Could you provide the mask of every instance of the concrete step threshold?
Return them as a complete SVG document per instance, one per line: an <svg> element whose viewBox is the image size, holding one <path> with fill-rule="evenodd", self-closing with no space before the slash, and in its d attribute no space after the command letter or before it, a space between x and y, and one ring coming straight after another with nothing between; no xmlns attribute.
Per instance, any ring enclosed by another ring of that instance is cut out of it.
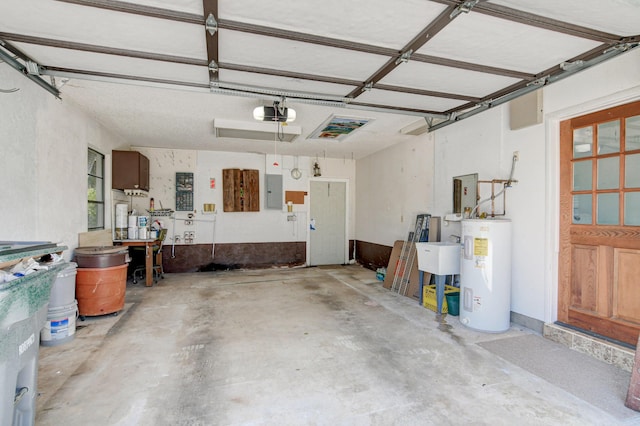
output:
<svg viewBox="0 0 640 426"><path fill-rule="evenodd" d="M545 323L543 329L543 336L553 341L561 344L571 349L581 352L606 363L614 365L626 371L631 372L634 364L635 350L631 348L589 334L557 323Z"/></svg>

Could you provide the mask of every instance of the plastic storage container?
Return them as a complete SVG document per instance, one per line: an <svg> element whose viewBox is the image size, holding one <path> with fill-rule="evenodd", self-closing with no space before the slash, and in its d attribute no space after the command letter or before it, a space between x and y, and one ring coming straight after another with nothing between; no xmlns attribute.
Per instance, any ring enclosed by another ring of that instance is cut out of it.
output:
<svg viewBox="0 0 640 426"><path fill-rule="evenodd" d="M58 273L65 267L63 263L52 267L47 271L38 271L10 282L0 284L0 348L0 424L18 426L34 425L35 420L39 347L39 333L45 322L52 285Z"/></svg>
<svg viewBox="0 0 640 426"><path fill-rule="evenodd" d="M40 344L43 346L56 346L73 340L75 336L76 326L76 320L78 316L77 302L74 298L73 303L55 308L50 307L47 313L47 319L43 327L40 332Z"/></svg>
<svg viewBox="0 0 640 426"><path fill-rule="evenodd" d="M127 268L127 264L105 268L78 268L76 280L76 295L78 302L79 314L81 318L85 316L95 316L118 312L123 309L126 289Z"/></svg>
<svg viewBox="0 0 640 426"><path fill-rule="evenodd" d="M434 285L423 286L423 306L437 313L436 285ZM449 307L447 303L447 296L453 293L459 294L459 289L453 286L445 285L444 298L442 302L442 313L448 313Z"/></svg>
<svg viewBox="0 0 640 426"><path fill-rule="evenodd" d="M98 246L94 247L80 247L75 250L75 259L79 268L105 268L125 264L128 251L127 247L119 246L111 246L107 247Z"/></svg>
<svg viewBox="0 0 640 426"><path fill-rule="evenodd" d="M455 316L459 316L459 310L460 292L456 291L446 294L445 293L445 298L448 308L448 314Z"/></svg>
<svg viewBox="0 0 640 426"><path fill-rule="evenodd" d="M51 288L51 293L49 303L49 309L53 309L72 304L75 300L75 286L77 263L70 262L66 268L59 272Z"/></svg>
<svg viewBox="0 0 640 426"><path fill-rule="evenodd" d="M4 425L23 426L34 424L37 392L37 377L39 353L39 331L45 321L47 313L47 308L45 304L33 315L10 326L7 337L3 332L3 348L0 357L0 391L1 395L0 408L0 424Z"/></svg>

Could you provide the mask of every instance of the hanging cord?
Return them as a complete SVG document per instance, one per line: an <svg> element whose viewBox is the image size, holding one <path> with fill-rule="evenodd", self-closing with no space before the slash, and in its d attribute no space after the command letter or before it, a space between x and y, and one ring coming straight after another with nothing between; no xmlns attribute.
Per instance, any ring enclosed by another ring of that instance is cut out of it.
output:
<svg viewBox="0 0 640 426"><path fill-rule="evenodd" d="M277 136L278 140L282 142L284 139L284 131L283 124L280 122L278 122L278 127Z"/></svg>
<svg viewBox="0 0 640 426"><path fill-rule="evenodd" d="M282 122L279 120L279 116L284 116L285 107L285 99L286 98L282 97L280 102L274 102L275 117L277 125L277 129L276 134L278 140L282 142L284 139L284 130Z"/></svg>
<svg viewBox="0 0 640 426"><path fill-rule="evenodd" d="M213 224L212 239L212 243L211 258L214 259L215 257L215 241L216 227L217 215L214 211Z"/></svg>
<svg viewBox="0 0 640 426"><path fill-rule="evenodd" d="M274 166L278 166L277 159L277 145L278 141L284 141L284 131L282 123L279 119L279 116L284 116L284 96L281 102L275 101L274 104L274 119L276 123L276 130L274 140Z"/></svg>
<svg viewBox="0 0 640 426"><path fill-rule="evenodd" d="M276 131L274 139L274 161L273 165L277 167L278 166L277 157L277 151L278 133L278 129L276 129ZM280 124L279 122L276 122L277 128L279 128Z"/></svg>
<svg viewBox="0 0 640 426"><path fill-rule="evenodd" d="M176 216L174 212L173 216L173 220L172 233L173 233L172 238L172 243L171 258L173 259L176 257L175 254L176 234L175 236L176 224Z"/></svg>

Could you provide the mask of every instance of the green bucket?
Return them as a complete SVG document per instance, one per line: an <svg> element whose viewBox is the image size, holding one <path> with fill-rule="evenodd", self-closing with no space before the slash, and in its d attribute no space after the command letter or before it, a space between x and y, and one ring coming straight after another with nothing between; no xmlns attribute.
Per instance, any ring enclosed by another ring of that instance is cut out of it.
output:
<svg viewBox="0 0 640 426"><path fill-rule="evenodd" d="M446 294L445 295L448 308L448 314L455 316L459 316L459 307L460 293L459 291L457 292L453 292Z"/></svg>

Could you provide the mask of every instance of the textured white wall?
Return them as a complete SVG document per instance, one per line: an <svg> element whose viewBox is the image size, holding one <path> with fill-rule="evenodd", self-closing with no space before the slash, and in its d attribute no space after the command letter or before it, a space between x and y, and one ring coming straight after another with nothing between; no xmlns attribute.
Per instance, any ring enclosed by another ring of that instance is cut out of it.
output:
<svg viewBox="0 0 640 426"><path fill-rule="evenodd" d="M42 89L27 84L27 80L6 65L0 64L0 81L3 89L20 88L18 92L6 94L0 93L0 141L2 148L0 159L0 178L3 183L0 187L0 239L9 240L31 240L45 237L39 235L37 228L40 207L38 203L37 171L37 132L35 118L39 110L46 108L47 100L44 96L36 96L35 92Z"/></svg>
<svg viewBox="0 0 640 426"><path fill-rule="evenodd" d="M417 214L426 213L434 213L434 138L430 133L414 137L407 137L406 141L368 157L357 161L356 169L357 179L356 204L356 239L392 247L394 241L406 239L409 230L414 228Z"/></svg>
<svg viewBox="0 0 640 426"><path fill-rule="evenodd" d="M21 89L14 93L0 95L0 142L2 149L0 160L0 178L4 184L0 188L0 240L62 242L70 248L64 256L70 258L77 243L77 234L87 230L87 147L91 146L104 154L109 154L114 147L127 145L123 140L86 116L70 102L62 102L9 67L0 65L0 81L4 89L15 87ZM110 187L110 174L108 177L105 187ZM105 161L110 162L110 156Z"/></svg>
<svg viewBox="0 0 640 426"><path fill-rule="evenodd" d="M391 188L396 194L406 192L407 181L397 171L410 162L415 163L412 155L421 154L422 164L408 170L408 174L421 174L423 167L433 168L433 174L424 177L426 185L433 185L433 203L424 207L433 215L443 215L452 211L452 180L454 176L477 172L481 181L496 178L506 179L510 173L512 153L517 150L521 159L517 164L514 178L519 181L506 193L506 211L513 224L512 281L512 311L544 321L554 321L557 317L557 289L558 137L558 124L560 120L618 104L640 99L640 51L634 51L544 88L544 120L542 124L514 131L509 130L508 105L500 106L439 130L430 135L416 136L416 145L428 143L430 137L435 142L434 155L411 151L403 144L358 161L357 239L391 246L395 238L405 239L406 226L397 220L398 213L396 203L403 203L406 195L388 194ZM460 224L452 222L442 228L442 239L460 232ZM389 182L396 182L398 187L393 187ZM376 188L387 190L377 192Z"/></svg>
<svg viewBox="0 0 640 426"><path fill-rule="evenodd" d="M178 150L132 147L150 159L150 186L149 197L154 197L155 207L175 208L175 172L194 172L194 221L192 225L184 224L189 212L175 212L176 221L160 218L164 226L169 229L167 243L172 244L176 235L176 244L183 244L184 231L196 231L195 244L208 244L214 240L214 219L215 223L215 243L272 242L307 241L307 225L308 199L301 205L293 206L298 219L294 222L287 221L287 213L283 198L282 209L265 209L265 171L274 174L281 173L283 177L283 191L308 191L312 166L315 160L305 157L278 156L279 169L273 167L274 156L267 158L261 154ZM254 169L259 170L260 196L260 212L223 212L222 170L227 168ZM322 177L348 179L350 191L348 203L349 223L348 237L353 238L355 231L355 160L320 159ZM149 207L149 198L134 198L131 203L137 211L146 214ZM202 214L203 203L215 203L217 215ZM298 181L291 178L290 171L296 164L304 174ZM211 179L215 179L215 189L210 188Z"/></svg>

